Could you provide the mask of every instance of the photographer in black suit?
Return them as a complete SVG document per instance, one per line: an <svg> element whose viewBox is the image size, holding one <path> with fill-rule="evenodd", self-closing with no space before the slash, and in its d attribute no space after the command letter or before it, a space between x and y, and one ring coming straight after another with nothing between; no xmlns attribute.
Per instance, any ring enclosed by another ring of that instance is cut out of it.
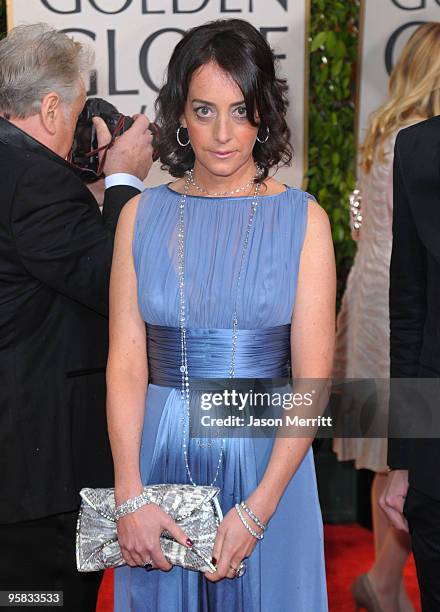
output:
<svg viewBox="0 0 440 612"><path fill-rule="evenodd" d="M393 243L390 274L391 378L440 378L440 115L426 121L402 130L397 137L395 148L394 173ZM395 527L410 531L418 575L424 612L440 612L440 439L390 439L388 461L392 471L387 489L381 499L381 506ZM392 401L391 407L398 419L399 406L394 406ZM411 406L412 411L417 411L418 406Z"/></svg>
<svg viewBox="0 0 440 612"><path fill-rule="evenodd" d="M105 405L105 367L107 356L108 290L114 233L119 214L125 202L138 193L152 163L152 138L146 117L137 117L132 127L118 138L105 159L106 187L102 216L93 196L65 159L72 145L77 118L85 102L85 88L82 74L90 68L90 54L82 45L43 24L16 27L0 43L0 254L0 590L64 590L64 609L85 612L95 609L97 593L101 578L100 574L78 574L75 563L75 527L80 491L83 486L112 486L113 472L106 430ZM95 124L100 146L108 143L111 136L104 122L98 119Z"/></svg>

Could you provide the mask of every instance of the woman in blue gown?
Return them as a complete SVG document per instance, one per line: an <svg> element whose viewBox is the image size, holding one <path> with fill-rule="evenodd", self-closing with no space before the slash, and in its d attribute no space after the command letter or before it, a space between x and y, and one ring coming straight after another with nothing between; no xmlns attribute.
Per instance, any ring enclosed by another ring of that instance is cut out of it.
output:
<svg viewBox="0 0 440 612"><path fill-rule="evenodd" d="M248 378L274 378L285 375L289 361L295 378L324 379L330 375L334 337L335 267L329 224L325 213L305 191L284 186L268 176L268 169L291 160L286 121L285 82L276 77L272 52L262 36L249 24L238 19L211 23L189 31L175 49L169 65L167 80L158 97L158 121L161 127L160 160L178 179L174 183L147 190L124 207L118 224L110 288L110 349L108 365L108 421L115 466L115 495L117 505L140 494L143 484L195 483L220 487L219 501L224 515L214 547L212 560L218 571L204 574L168 564L159 548L159 535L166 527L182 544L191 546L185 535L156 504L147 504L118 520L118 537L127 565L115 571L115 611L252 612L324 612L327 608L322 527L310 437L235 437L207 440L188 437L187 419L181 398L182 330L185 326L189 380L229 377ZM263 530L247 513L248 531L234 507L242 500L267 528L261 541L254 536ZM245 574L236 576L241 562L245 562ZM186 307L182 324L182 298Z"/></svg>

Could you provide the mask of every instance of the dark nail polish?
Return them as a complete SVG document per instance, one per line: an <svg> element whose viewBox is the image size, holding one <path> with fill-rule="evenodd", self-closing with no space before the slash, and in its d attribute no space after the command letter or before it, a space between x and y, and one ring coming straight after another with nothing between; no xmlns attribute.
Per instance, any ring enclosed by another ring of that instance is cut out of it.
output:
<svg viewBox="0 0 440 612"><path fill-rule="evenodd" d="M189 538L187 538L186 543L186 544L188 547L192 547L193 545L193 541Z"/></svg>
<svg viewBox="0 0 440 612"><path fill-rule="evenodd" d="M212 564L216 566L217 564L217 559L214 557L212 557L212 561L211 559Z"/></svg>

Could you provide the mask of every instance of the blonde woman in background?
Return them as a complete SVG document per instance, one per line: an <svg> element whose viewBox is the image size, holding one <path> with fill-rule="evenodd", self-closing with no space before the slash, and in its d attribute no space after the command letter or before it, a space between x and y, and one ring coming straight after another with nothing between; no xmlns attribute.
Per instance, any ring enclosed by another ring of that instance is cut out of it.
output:
<svg viewBox="0 0 440 612"><path fill-rule="evenodd" d="M357 243L357 253L349 277L338 320L334 373L335 378L389 378L389 270L392 242L392 214L393 192L392 176L394 141L400 129L440 113L440 23L425 23L416 30L407 42L390 78L388 100L372 115L362 149L358 183L361 209L361 227L353 229L353 236ZM354 460L358 469L365 468L376 472L372 489L372 509L375 546L375 562L368 572L358 577L351 588L357 607L376 612L410 612L414 611L403 584L403 570L410 552L409 535L392 528L377 503L387 481L387 442L385 438L340 438L335 440L334 448L340 460ZM388 407L388 395L379 393L377 410L386 414Z"/></svg>

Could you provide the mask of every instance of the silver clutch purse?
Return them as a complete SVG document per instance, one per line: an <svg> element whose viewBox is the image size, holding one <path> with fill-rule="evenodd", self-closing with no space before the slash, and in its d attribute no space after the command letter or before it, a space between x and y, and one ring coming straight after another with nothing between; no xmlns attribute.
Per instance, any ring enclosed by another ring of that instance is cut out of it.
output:
<svg viewBox="0 0 440 612"><path fill-rule="evenodd" d="M144 487L144 491L151 502L160 506L184 531L194 543L192 547L188 548L180 544L166 530L160 535L160 543L163 554L169 563L192 570L204 572L213 572L217 569L211 562L213 548L218 527L223 517L217 497L220 488L211 486L197 486L181 484L160 484ZM81 572L96 571L125 564L118 542L115 515L114 488L103 488L99 489L85 488L79 492L82 500L78 517L76 537L76 555L77 569Z"/></svg>

